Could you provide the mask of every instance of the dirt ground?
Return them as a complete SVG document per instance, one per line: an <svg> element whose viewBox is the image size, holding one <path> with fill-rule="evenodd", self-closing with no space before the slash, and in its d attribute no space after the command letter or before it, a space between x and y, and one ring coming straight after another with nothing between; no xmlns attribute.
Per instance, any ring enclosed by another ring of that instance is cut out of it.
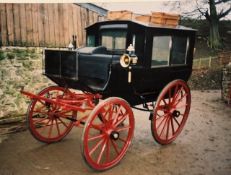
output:
<svg viewBox="0 0 231 175"><path fill-rule="evenodd" d="M81 135L82 128L74 128L70 134L62 141L58 143L49 145L40 143L33 138L28 131L12 134L5 136L0 136L0 175L22 175L31 174L35 175L46 174L60 175L83 174L85 175L92 174L112 175L117 174L147 175L145 174L162 175L231 175L231 107L229 107L220 100L220 91L212 91L192 91L192 105L189 118L183 131L174 143L166 146L162 146L156 143L151 136L149 114L135 110L134 111L136 122L135 134L130 148L126 155L119 165L105 172L98 173L88 169L83 160L80 149Z"/></svg>

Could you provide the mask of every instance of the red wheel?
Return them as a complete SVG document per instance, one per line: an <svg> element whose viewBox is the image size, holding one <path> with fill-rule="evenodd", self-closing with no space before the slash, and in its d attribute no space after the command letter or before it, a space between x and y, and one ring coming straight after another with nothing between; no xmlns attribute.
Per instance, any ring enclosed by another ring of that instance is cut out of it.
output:
<svg viewBox="0 0 231 175"><path fill-rule="evenodd" d="M119 98L113 97L105 100L98 104L95 108L91 113L85 125L82 137L82 154L87 164L92 168L96 170L105 170L110 168L116 165L124 156L131 142L133 136L134 128L134 118L132 110L129 105L125 100Z"/></svg>
<svg viewBox="0 0 231 175"><path fill-rule="evenodd" d="M164 145L173 142L180 133L182 130L187 120L190 109L191 101L191 97L190 90L186 83L182 80L176 80L171 82L166 86L165 86L161 93L159 95L156 102L155 107L153 114L153 118L151 122L151 128L152 134L155 140L159 143Z"/></svg>
<svg viewBox="0 0 231 175"><path fill-rule="evenodd" d="M42 100L34 99L29 106L28 110L27 119L29 129L32 135L38 140L42 142L49 143L60 141L62 139L70 132L72 128L74 123L69 119L72 118L76 118L76 112L71 111L62 109L61 106L58 106L54 104L46 102ZM68 93L64 88L55 86L51 86L51 87L46 88L37 95L42 96L51 99L56 100L54 99L64 98Z"/></svg>

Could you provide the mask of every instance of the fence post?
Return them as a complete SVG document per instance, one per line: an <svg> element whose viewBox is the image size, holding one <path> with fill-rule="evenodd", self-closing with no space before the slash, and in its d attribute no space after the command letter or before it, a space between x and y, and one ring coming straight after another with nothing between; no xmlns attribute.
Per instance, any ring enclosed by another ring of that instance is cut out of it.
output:
<svg viewBox="0 0 231 175"><path fill-rule="evenodd" d="M201 58L199 58L199 68L198 69L202 68L201 67Z"/></svg>
<svg viewBox="0 0 231 175"><path fill-rule="evenodd" d="M211 61L212 57L210 55L209 60L209 69L211 66Z"/></svg>

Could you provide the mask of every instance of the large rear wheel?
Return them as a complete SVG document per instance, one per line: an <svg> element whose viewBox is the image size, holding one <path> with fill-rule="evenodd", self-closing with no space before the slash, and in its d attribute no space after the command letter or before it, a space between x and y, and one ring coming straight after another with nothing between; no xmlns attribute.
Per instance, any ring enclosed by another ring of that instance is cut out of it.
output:
<svg viewBox="0 0 231 175"><path fill-rule="evenodd" d="M82 140L82 154L87 164L92 168L99 171L105 170L110 168L118 164L125 154L128 149L132 139L134 131L134 124L135 126L134 118L132 110L129 105L125 100L119 98L113 97L105 100L99 103L91 113L86 123L83 131Z"/></svg>
<svg viewBox="0 0 231 175"><path fill-rule="evenodd" d="M34 99L31 103L28 108L27 120L29 129L32 135L38 140L42 142L49 143L60 141L62 139L70 132L74 124L72 120L70 119L75 119L76 117L76 112L70 110L66 110L61 107L61 106L38 99ZM62 99L68 96L69 91L61 87L56 86L52 86L42 90L38 95L49 99L54 100Z"/></svg>
<svg viewBox="0 0 231 175"><path fill-rule="evenodd" d="M191 102L191 97L190 90L186 83L182 80L174 80L164 87L164 88L159 95L156 102L151 123L151 128L152 134L155 140L159 143L164 145L173 142L176 138L181 132L185 124L189 114Z"/></svg>

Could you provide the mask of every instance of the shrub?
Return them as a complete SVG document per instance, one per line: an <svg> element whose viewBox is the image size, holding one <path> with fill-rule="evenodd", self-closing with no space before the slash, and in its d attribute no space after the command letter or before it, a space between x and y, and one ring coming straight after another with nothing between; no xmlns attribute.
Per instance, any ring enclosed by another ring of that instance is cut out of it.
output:
<svg viewBox="0 0 231 175"><path fill-rule="evenodd" d="M0 51L0 61L6 58L6 56L4 52L2 51Z"/></svg>
<svg viewBox="0 0 231 175"><path fill-rule="evenodd" d="M6 54L8 59L10 59L10 60L15 58L15 53L9 52Z"/></svg>

